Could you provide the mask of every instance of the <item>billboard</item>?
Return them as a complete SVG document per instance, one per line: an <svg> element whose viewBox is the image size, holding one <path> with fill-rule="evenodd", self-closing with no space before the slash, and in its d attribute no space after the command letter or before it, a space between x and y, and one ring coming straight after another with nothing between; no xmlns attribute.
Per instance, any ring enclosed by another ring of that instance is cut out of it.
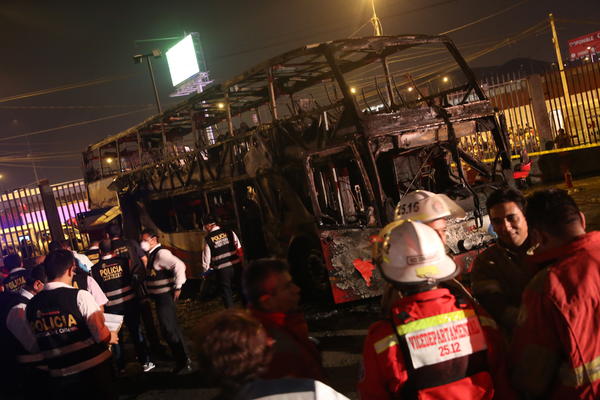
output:
<svg viewBox="0 0 600 400"><path fill-rule="evenodd" d="M198 57L195 40L191 33L165 52L173 86L176 86L181 83L200 72Z"/></svg>
<svg viewBox="0 0 600 400"><path fill-rule="evenodd" d="M596 32L585 35L568 41L569 51L569 56L571 60L582 58L600 52L600 31L596 31Z"/></svg>

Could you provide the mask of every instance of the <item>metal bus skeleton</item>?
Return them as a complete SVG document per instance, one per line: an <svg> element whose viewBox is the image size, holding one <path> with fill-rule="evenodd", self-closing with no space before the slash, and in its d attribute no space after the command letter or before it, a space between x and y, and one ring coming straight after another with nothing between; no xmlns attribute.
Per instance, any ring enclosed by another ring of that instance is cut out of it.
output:
<svg viewBox="0 0 600 400"><path fill-rule="evenodd" d="M212 85L178 105L134 127L90 146L84 154L84 166L91 206L115 206L107 187L117 192L126 234L137 235L141 225L160 230L162 242L182 257L191 268L191 276L199 276L203 237L201 216L210 210L240 235L248 259L269 255L288 257L293 275L308 296L328 288L338 303L381 294L382 279L369 260L369 237L393 218L393 207L406 192L420 188L466 198L461 204L470 204L471 216L480 217L479 188L469 186L463 174L463 162L491 181L512 179L508 141L490 103L479 86L474 75L451 40L443 36L407 35L346 39L305 46L273 58L225 82ZM460 149L460 138L491 131L498 154L498 168L489 168ZM426 80L438 72L424 72L422 57L430 58L441 59L443 69L461 71L464 84L435 91ZM459 254L455 240L449 240L450 249ZM420 48L430 46L429 54ZM464 229L472 230L473 222Z"/></svg>

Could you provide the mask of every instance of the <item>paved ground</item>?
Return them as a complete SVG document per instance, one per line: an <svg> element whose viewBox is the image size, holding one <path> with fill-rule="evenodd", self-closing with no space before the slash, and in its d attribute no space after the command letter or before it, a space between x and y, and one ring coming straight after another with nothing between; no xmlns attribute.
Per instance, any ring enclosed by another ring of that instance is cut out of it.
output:
<svg viewBox="0 0 600 400"><path fill-rule="evenodd" d="M355 389L363 341L369 325L377 319L378 313L377 301L372 300L350 306L346 305L332 310L317 310L309 312L309 323L311 334L321 341L325 366L329 374L329 384L352 399L357 398ZM210 389L200 374L174 378L167 373L172 364L165 361L158 361L159 368L146 375L137 374L133 365L130 372L134 377L121 383L123 398L137 398L146 400L163 399L209 399L216 393L214 389ZM575 187L570 191L587 217L588 230L600 230L600 177L575 180ZM205 302L186 300L179 304L178 311L190 344L194 326L205 315L221 307L216 300ZM565 188L564 183L555 185L544 185L528 190L528 192L550 186Z"/></svg>

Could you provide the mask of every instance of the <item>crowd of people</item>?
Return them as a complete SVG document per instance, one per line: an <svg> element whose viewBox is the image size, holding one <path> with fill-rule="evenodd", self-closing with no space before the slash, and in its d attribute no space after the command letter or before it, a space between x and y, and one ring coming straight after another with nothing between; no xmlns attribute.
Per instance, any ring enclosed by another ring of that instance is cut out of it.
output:
<svg viewBox="0 0 600 400"><path fill-rule="evenodd" d="M361 399L547 399L600 399L600 339L596 334L600 326L600 233L586 231L585 217L568 193L557 189L540 190L527 198L513 188L498 189L488 197L486 205L497 242L477 256L470 271L461 271L445 250L447 218L463 218L466 212L446 196L423 191L410 192L397 206L394 220L373 239L373 261L387 284L381 299L381 318L372 324L365 338L357 387ZM175 361L174 374L190 374L194 368L175 311L186 276L186 265L160 243L156 232L144 229L140 242L122 239L119 226L110 226L105 239L91 246L87 257L72 250L66 242L56 242L42 264L26 269L17 255L4 257L5 267L10 270L0 295L0 370L9 383L3 391L16 398L117 398L114 381L127 362L122 325L126 326L141 372L155 369L153 354L163 351L151 309L153 303L161 333ZM199 372L221 389L217 399L347 399L330 386L317 341L311 337L300 304L300 289L294 282L286 262L279 259L259 259L245 264L241 244L234 232L220 227L213 216L205 216L206 245L202 263L206 275L214 272L225 309L201 319L193 335ZM243 292L242 307L235 307L233 291L238 282ZM461 283L466 273L470 273L468 289Z"/></svg>

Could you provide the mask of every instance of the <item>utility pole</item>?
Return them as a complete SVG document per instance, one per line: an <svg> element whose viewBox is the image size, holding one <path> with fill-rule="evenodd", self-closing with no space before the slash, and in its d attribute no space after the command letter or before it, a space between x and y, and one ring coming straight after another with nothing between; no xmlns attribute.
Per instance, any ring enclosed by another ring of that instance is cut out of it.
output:
<svg viewBox="0 0 600 400"><path fill-rule="evenodd" d="M552 39L554 46L556 54L562 85L566 104L568 109L571 102L571 98L566 77L566 74L564 69L564 65L560 49L560 46L557 34L554 17L552 13L549 13L549 18L552 34Z"/></svg>
<svg viewBox="0 0 600 400"><path fill-rule="evenodd" d="M371 18L371 22L373 26L374 32L374 36L382 36L383 32L381 22L376 13L375 4L375 0L371 0L372 8L373 13Z"/></svg>

